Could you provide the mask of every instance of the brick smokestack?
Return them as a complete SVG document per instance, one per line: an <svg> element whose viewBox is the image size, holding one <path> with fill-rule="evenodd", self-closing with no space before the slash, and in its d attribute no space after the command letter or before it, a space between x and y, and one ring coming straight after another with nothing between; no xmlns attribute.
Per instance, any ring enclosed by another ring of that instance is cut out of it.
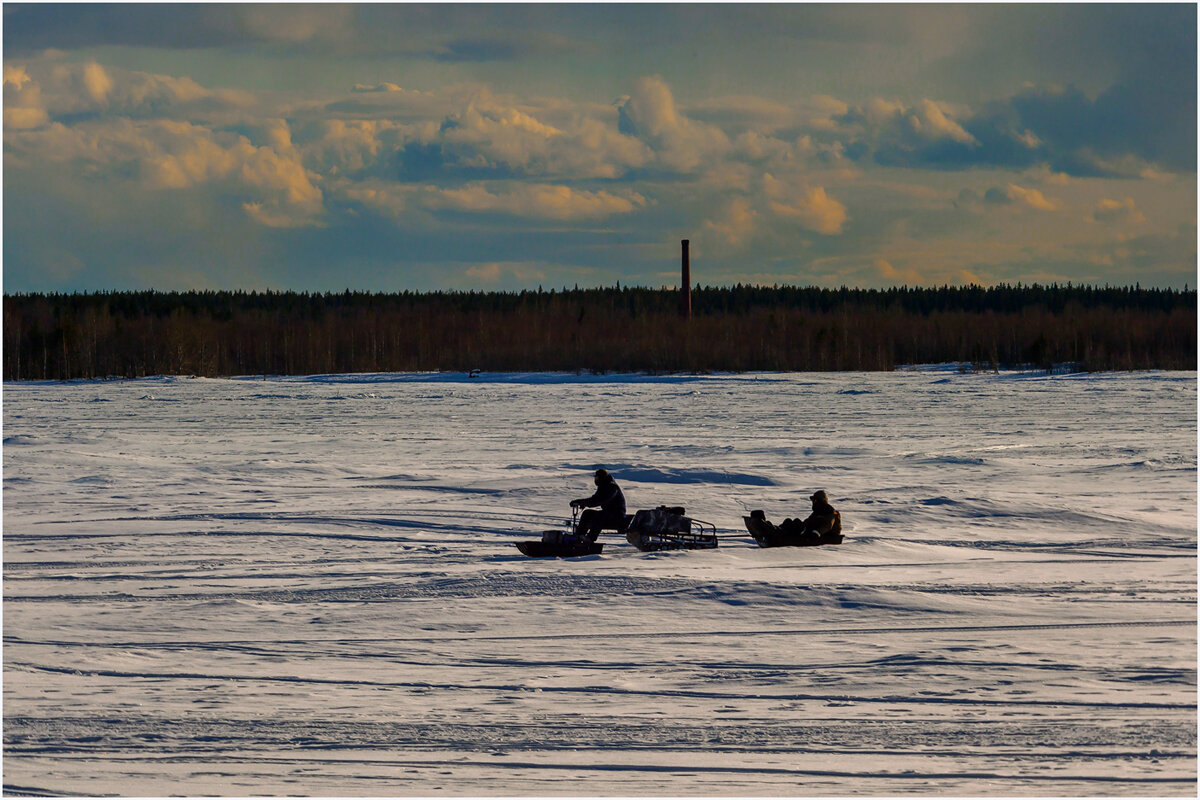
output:
<svg viewBox="0 0 1200 800"><path fill-rule="evenodd" d="M691 290L689 256L689 240L684 238L681 242L682 248L682 263L680 308L681 314L685 319L691 319Z"/></svg>

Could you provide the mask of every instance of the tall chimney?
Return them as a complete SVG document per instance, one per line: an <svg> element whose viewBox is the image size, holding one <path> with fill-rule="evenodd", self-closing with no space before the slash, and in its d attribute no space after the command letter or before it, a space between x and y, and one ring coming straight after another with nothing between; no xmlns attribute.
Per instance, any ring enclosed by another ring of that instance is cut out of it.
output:
<svg viewBox="0 0 1200 800"><path fill-rule="evenodd" d="M684 238L681 242L682 246L682 264L680 310L681 308L681 315L686 319L691 319L691 293L690 276L689 253L689 240Z"/></svg>

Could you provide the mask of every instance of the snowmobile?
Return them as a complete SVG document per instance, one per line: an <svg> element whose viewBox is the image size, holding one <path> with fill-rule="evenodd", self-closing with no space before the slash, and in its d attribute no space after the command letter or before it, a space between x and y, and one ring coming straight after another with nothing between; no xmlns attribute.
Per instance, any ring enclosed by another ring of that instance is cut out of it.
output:
<svg viewBox="0 0 1200 800"><path fill-rule="evenodd" d="M654 509L640 510L627 522L625 533L627 540L641 551L650 552L664 550L689 549L707 549L719 547L715 525L685 516L685 508L661 506Z"/></svg>
<svg viewBox="0 0 1200 800"><path fill-rule="evenodd" d="M578 508L574 508L569 530L548 530L543 532L541 540L534 540L517 542L516 545L520 552L529 557L575 557L601 554L604 545L586 540L576 533L579 512Z"/></svg>
<svg viewBox="0 0 1200 800"><path fill-rule="evenodd" d="M816 546L830 544L841 544L844 538L840 530L840 515L835 510L838 522L830 532L823 534L784 529L766 520L763 510L755 510L748 516L743 517L746 527L760 547L799 546Z"/></svg>

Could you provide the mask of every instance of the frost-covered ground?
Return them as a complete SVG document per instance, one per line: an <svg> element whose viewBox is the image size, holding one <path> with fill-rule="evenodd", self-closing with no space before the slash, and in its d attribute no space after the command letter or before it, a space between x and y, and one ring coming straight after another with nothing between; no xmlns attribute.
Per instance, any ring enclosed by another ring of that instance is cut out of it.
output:
<svg viewBox="0 0 1200 800"><path fill-rule="evenodd" d="M4 767L6 793L417 795L1194 795L1196 791L1197 374L1192 373L1044 376L924 370L879 374L709 376L393 375L227 380L169 378L103 383L8 384L4 388ZM600 558L527 560L511 544L560 523L601 464L617 475L633 509L676 503L720 529L719 550L642 554L614 535ZM825 487L846 521L841 547L758 549L742 527L741 514L760 507L774 520L805 513L811 490Z"/></svg>

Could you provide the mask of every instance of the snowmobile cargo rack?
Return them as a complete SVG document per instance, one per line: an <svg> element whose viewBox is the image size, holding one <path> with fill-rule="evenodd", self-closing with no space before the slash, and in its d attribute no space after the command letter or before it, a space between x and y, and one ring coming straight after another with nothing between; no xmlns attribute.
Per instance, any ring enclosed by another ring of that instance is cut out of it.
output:
<svg viewBox="0 0 1200 800"><path fill-rule="evenodd" d="M815 546L831 544L841 544L845 538L841 532L821 534L812 533L800 534L786 531L767 520L760 509L743 518L746 527L760 547L801 546Z"/></svg>
<svg viewBox="0 0 1200 800"><path fill-rule="evenodd" d="M640 510L634 514L625 531L627 540L641 551L650 552L664 550L691 549L709 549L719 547L715 525L686 516L684 507L659 506L653 509Z"/></svg>

